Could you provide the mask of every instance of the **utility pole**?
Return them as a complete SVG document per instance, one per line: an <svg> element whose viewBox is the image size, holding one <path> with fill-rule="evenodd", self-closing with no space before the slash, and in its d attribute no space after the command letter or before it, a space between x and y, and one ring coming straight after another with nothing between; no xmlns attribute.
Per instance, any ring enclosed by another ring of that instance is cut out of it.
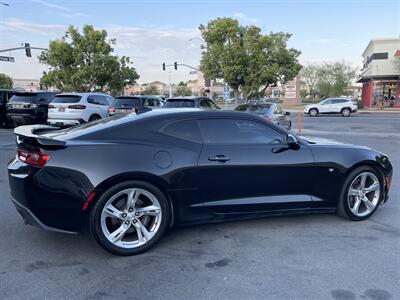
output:
<svg viewBox="0 0 400 300"><path fill-rule="evenodd" d="M171 78L171 71L169 71L169 98L172 98L172 93Z"/></svg>

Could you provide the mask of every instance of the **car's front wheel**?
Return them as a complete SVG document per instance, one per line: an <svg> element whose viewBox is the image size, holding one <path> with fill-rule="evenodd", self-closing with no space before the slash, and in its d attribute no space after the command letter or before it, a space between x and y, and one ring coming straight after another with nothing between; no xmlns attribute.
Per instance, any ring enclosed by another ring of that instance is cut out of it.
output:
<svg viewBox="0 0 400 300"><path fill-rule="evenodd" d="M349 117L351 113L351 110L349 108L346 108L342 109L341 113L343 117Z"/></svg>
<svg viewBox="0 0 400 300"><path fill-rule="evenodd" d="M315 117L318 115L318 110L314 108L311 108L309 112L310 116Z"/></svg>
<svg viewBox="0 0 400 300"><path fill-rule="evenodd" d="M373 215L381 202L383 195L383 187L381 175L373 168L369 166L364 166L356 169L350 173L345 182L341 195L341 199L339 199L338 207L337 211L340 216L357 221L366 219Z"/></svg>
<svg viewBox="0 0 400 300"><path fill-rule="evenodd" d="M96 240L102 247L111 252L120 255L135 255L146 251L157 243L165 232L168 226L170 219L170 211L168 201L164 194L156 187L145 182L139 181L127 181L112 187L103 194L101 196L95 204L90 215L90 229Z"/></svg>

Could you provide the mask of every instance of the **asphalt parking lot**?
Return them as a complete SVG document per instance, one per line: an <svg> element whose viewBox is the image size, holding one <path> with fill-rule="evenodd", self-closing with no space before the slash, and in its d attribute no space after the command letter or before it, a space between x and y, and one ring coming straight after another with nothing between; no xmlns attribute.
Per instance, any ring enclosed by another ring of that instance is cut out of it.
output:
<svg viewBox="0 0 400 300"><path fill-rule="evenodd" d="M0 130L0 299L126 299L245 299L400 299L400 114L356 114L348 118L337 116L303 117L303 134L319 136L346 142L365 145L383 152L389 156L394 167L394 175L388 203L382 206L371 219L361 222L350 222L332 215L318 215L272 218L171 229L158 245L147 253L132 257L118 257L104 251L87 235L76 236L44 232L25 225L10 202L6 165L15 152L14 139L11 130ZM294 114L293 125L295 133L297 118Z"/></svg>

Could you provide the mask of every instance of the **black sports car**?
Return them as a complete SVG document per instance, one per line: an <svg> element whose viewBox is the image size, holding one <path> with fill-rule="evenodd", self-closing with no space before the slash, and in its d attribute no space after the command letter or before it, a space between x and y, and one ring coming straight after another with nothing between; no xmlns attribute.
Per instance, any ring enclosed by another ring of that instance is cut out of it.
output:
<svg viewBox="0 0 400 300"><path fill-rule="evenodd" d="M169 109L148 112L141 114L120 115L63 130L44 125L21 126L15 129L17 140L17 155L8 165L12 201L27 223L47 230L63 232L79 232L87 223L96 240L106 249L119 255L131 255L145 251L158 242L168 227L274 215L316 213L336 213L352 220L362 220L371 216L387 198L392 175L392 167L386 155L365 147L297 137L285 129L257 116L241 112L215 111L200 111L189 109Z"/></svg>

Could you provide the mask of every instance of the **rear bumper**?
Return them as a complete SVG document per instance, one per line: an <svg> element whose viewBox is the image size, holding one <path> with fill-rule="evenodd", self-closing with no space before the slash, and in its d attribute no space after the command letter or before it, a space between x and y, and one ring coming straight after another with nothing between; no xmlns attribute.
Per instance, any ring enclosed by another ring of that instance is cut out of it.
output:
<svg viewBox="0 0 400 300"><path fill-rule="evenodd" d="M51 125L64 126L72 126L81 124L86 122L82 119L64 119L48 118L47 123Z"/></svg>
<svg viewBox="0 0 400 300"><path fill-rule="evenodd" d="M44 119L37 116L38 115L26 114L14 114L8 113L7 116L7 118L16 122L20 124L32 124L45 121Z"/></svg>
<svg viewBox="0 0 400 300"><path fill-rule="evenodd" d="M18 210L28 224L47 230L61 232L80 232L84 226L87 220L87 215L82 209L83 204L93 187L83 174L65 168L51 167L38 168L27 165L15 158L8 164L8 174L12 200Z"/></svg>
<svg viewBox="0 0 400 300"><path fill-rule="evenodd" d="M23 205L19 203L13 198L11 198L11 200L20 214L24 220L25 223L30 225L41 229L47 231L72 234L77 234L77 232L62 230L57 228L51 227L48 226L42 223L33 213L33 212Z"/></svg>

